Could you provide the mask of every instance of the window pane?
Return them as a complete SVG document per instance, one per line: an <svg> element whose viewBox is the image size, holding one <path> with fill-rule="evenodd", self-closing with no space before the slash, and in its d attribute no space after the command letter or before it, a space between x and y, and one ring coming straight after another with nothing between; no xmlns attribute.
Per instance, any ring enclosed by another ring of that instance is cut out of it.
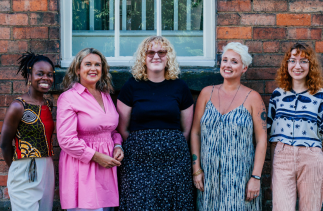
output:
<svg viewBox="0 0 323 211"><path fill-rule="evenodd" d="M162 35L169 39L174 46L178 56L203 56L203 0L162 0Z"/></svg>
<svg viewBox="0 0 323 211"><path fill-rule="evenodd" d="M156 35L155 15L154 11L155 11L155 0L120 0L120 56L132 56L137 49L139 44L141 43L143 39L149 36Z"/></svg>
<svg viewBox="0 0 323 211"><path fill-rule="evenodd" d="M114 57L114 0L73 0L73 21L72 44L72 55L74 56L81 50L85 48L90 47L97 49L107 57Z"/></svg>

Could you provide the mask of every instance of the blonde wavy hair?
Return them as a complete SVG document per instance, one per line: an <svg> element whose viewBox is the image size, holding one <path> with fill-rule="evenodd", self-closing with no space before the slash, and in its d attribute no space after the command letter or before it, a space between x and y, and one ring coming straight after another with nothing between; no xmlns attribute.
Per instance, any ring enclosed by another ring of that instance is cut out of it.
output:
<svg viewBox="0 0 323 211"><path fill-rule="evenodd" d="M103 54L97 50L93 48L86 48L82 50L74 57L74 58L67 71L63 79L62 85L63 85L65 91L71 88L76 83L80 81L79 75L77 74L77 70L79 70L83 59L90 54L95 54L99 56L100 56L102 65L102 71L100 80L96 83L96 89L97 89L102 92L107 93L113 93L112 78L110 73L109 72L109 68L110 68Z"/></svg>
<svg viewBox="0 0 323 211"><path fill-rule="evenodd" d="M148 80L146 61L146 51L150 49L152 47L153 43L158 44L160 44L166 51L167 49L167 55L166 53L167 60L165 70L165 79L168 80L173 80L177 79L180 72L179 66L176 60L176 54L173 47L169 41L164 37L160 36L151 36L142 41L142 42L139 46L135 54L135 62L133 67L132 68L131 72L134 78L138 80Z"/></svg>
<svg viewBox="0 0 323 211"><path fill-rule="evenodd" d="M310 46L304 43L297 43L293 45L292 45L286 53L280 67L277 72L276 81L279 87L285 90L286 91L288 91L292 90L292 77L289 75L288 70L288 60L289 60L291 56L291 52L295 49L297 50L295 56L300 54L309 60L309 71L307 76L306 77L306 85L311 95L313 95L319 91L323 86L322 70L321 65L318 59L316 54Z"/></svg>

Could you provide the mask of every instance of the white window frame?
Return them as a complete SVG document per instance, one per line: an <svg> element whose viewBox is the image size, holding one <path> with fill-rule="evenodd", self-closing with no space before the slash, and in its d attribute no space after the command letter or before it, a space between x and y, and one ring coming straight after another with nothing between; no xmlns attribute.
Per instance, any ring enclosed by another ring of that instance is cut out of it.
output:
<svg viewBox="0 0 323 211"><path fill-rule="evenodd" d="M180 66L196 66L215 67L215 26L216 0L203 0L203 46L203 56L177 56L177 60ZM74 58L72 54L72 0L60 0L60 8L61 16L60 20L61 26L61 67L68 67ZM133 63L133 56L120 56L120 10L120 1L116 0L115 3L115 34L115 53L115 57L106 57L107 60L110 66L131 66ZM157 27L157 35L162 36L161 23L161 0L155 0L156 4L156 8L158 8L157 17L155 18ZM175 17L174 23L176 31L176 28L177 21Z"/></svg>

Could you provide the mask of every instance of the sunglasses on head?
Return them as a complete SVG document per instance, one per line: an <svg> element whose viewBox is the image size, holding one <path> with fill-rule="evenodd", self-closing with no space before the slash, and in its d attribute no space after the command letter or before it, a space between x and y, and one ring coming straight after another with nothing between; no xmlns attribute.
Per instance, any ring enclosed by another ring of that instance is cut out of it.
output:
<svg viewBox="0 0 323 211"><path fill-rule="evenodd" d="M155 56L156 52L160 58L164 57L165 55L166 57L167 51L168 50L162 50L156 51L158 52L151 50L147 50L146 53L147 56L151 58L153 58Z"/></svg>

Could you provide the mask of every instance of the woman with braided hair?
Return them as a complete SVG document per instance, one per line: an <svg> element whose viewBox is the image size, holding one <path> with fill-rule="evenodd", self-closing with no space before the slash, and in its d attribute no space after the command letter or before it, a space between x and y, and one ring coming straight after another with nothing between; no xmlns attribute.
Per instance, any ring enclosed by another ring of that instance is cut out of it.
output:
<svg viewBox="0 0 323 211"><path fill-rule="evenodd" d="M48 57L28 52L18 59L20 65L17 74L21 73L29 87L27 92L13 101L7 111L2 128L1 139L1 147L4 159L9 167L8 179L7 183L12 209L14 211L23 211L27 210L32 211L48 211L52 210L55 178L53 161L51 157L53 155L51 138L54 130L54 124L51 113L52 107L52 102L44 98L44 93L48 92L54 81L54 64Z"/></svg>

